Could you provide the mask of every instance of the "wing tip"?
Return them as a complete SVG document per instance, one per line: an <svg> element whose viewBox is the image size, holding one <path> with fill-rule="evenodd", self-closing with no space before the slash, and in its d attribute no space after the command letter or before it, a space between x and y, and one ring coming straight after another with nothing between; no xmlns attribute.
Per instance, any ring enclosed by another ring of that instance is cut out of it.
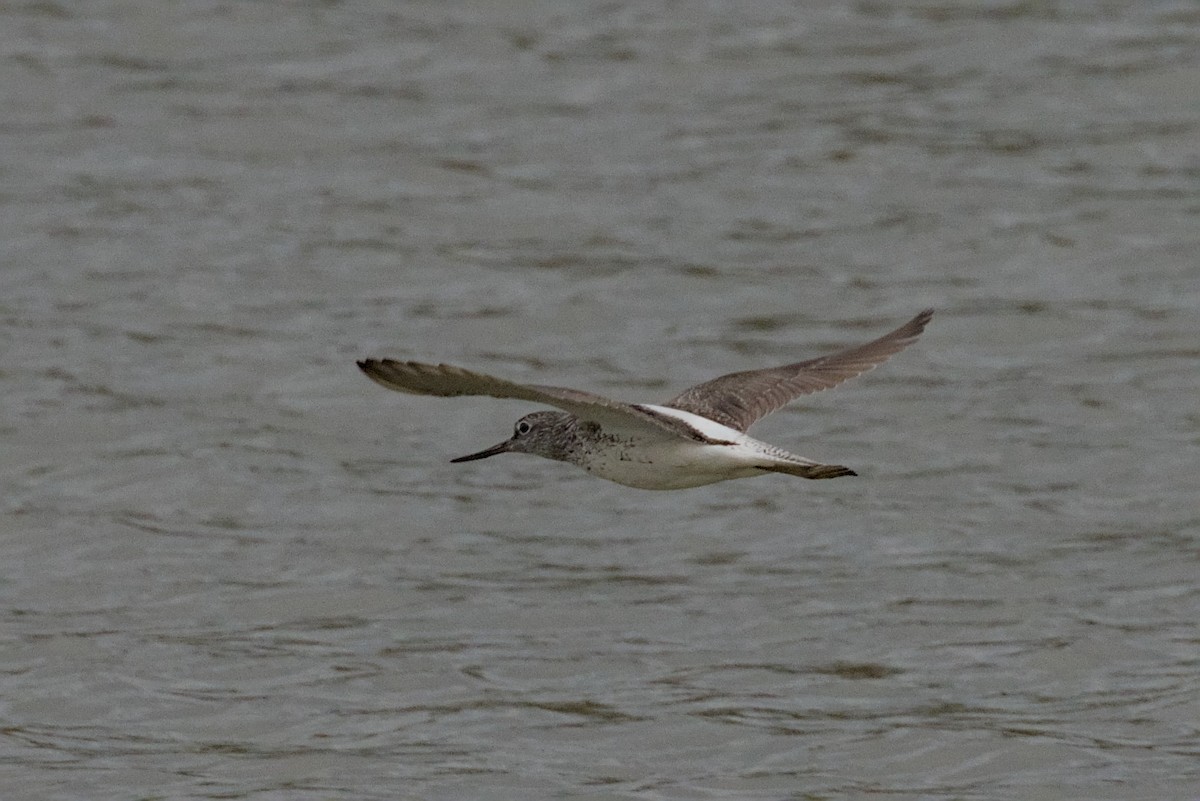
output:
<svg viewBox="0 0 1200 801"><path fill-rule="evenodd" d="M908 324L914 328L919 333L923 331L926 326L931 320L935 312L934 308L930 307L923 310L916 315Z"/></svg>
<svg viewBox="0 0 1200 801"><path fill-rule="evenodd" d="M881 340L903 341L903 347L906 347L922 334L935 313L935 308L927 308L892 332L883 336Z"/></svg>
<svg viewBox="0 0 1200 801"><path fill-rule="evenodd" d="M393 360L384 358L366 358L356 360L356 364L359 369L368 376L374 378L380 375L391 366L397 363Z"/></svg>
<svg viewBox="0 0 1200 801"><path fill-rule="evenodd" d="M365 358L356 360L357 367L371 380L389 389L405 392L412 392L405 379L410 379L416 376L424 365L413 362L404 362L388 358Z"/></svg>

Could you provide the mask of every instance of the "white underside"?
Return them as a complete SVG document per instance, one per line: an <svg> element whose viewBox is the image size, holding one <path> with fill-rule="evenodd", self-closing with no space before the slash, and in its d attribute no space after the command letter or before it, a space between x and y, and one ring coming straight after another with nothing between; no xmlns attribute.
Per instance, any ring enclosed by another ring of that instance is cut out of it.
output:
<svg viewBox="0 0 1200 801"><path fill-rule="evenodd" d="M672 435L668 432L654 432L644 429L618 437L620 441L586 455L580 465L595 475L620 484L638 488L664 490L690 488L732 479L762 475L765 467L783 464L812 466L818 463L789 453L711 420L688 412L649 404L640 404L644 408L683 420L705 436L728 444L703 443Z"/></svg>

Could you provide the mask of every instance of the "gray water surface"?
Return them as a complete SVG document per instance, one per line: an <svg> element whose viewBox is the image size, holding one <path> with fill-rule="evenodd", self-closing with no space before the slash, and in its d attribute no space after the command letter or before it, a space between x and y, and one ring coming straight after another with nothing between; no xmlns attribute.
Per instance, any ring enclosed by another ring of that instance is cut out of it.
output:
<svg viewBox="0 0 1200 801"><path fill-rule="evenodd" d="M11 3L0 9L0 389L0 796L6 799L1090 799L1200 798L1200 11L1182 2L478 3L96 3ZM514 456L457 466L447 460L502 440L528 405L481 399L444 400L389 394L357 374L354 358L382 355L456 363L514 378L653 402L720 373L815 356L888 331L928 305L939 310L921 341L877 371L765 419L753 433L802 455L850 465L861 477L815 483L777 475L667 494L624 489L562 464Z"/></svg>

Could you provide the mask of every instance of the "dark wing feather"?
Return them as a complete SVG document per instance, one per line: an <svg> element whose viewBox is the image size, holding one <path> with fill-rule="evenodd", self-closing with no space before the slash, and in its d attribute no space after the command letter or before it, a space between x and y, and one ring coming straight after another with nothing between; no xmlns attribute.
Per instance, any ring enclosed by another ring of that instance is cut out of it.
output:
<svg viewBox="0 0 1200 801"><path fill-rule="evenodd" d="M728 374L690 388L668 402L666 406L697 414L744 432L757 420L773 412L799 396L831 388L879 365L916 341L933 315L933 309L922 312L906 324L871 342L831 355L777 367Z"/></svg>
<svg viewBox="0 0 1200 801"><path fill-rule="evenodd" d="M521 384L446 364L434 364L388 359L365 359L357 362L360 369L375 382L389 389L412 394L446 397L465 396L485 396L528 401L552 406L566 411L583 420L599 423L605 429L618 431L630 427L644 431L644 423L649 423L665 432L697 441L710 441L682 420L636 406L578 390L548 386Z"/></svg>

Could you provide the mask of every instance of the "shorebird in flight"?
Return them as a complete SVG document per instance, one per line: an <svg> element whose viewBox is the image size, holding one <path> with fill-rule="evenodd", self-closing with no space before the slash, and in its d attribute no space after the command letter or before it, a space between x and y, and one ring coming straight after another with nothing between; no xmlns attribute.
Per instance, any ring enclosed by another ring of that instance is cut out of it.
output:
<svg viewBox="0 0 1200 801"><path fill-rule="evenodd" d="M730 373L692 387L663 404L626 403L576 389L518 383L449 365L367 358L356 363L368 377L385 387L409 394L440 396L482 396L529 401L554 407L562 411L536 411L517 420L512 437L488 449L450 460L461 463L505 453L525 453L574 464L599 477L631 487L660 490L690 488L727 480L778 472L813 480L858 475L848 467L812 461L746 435L750 425L799 396L828 389L875 367L915 342L931 318L934 310L925 310L897 329L870 342L830 355L777 367Z"/></svg>

